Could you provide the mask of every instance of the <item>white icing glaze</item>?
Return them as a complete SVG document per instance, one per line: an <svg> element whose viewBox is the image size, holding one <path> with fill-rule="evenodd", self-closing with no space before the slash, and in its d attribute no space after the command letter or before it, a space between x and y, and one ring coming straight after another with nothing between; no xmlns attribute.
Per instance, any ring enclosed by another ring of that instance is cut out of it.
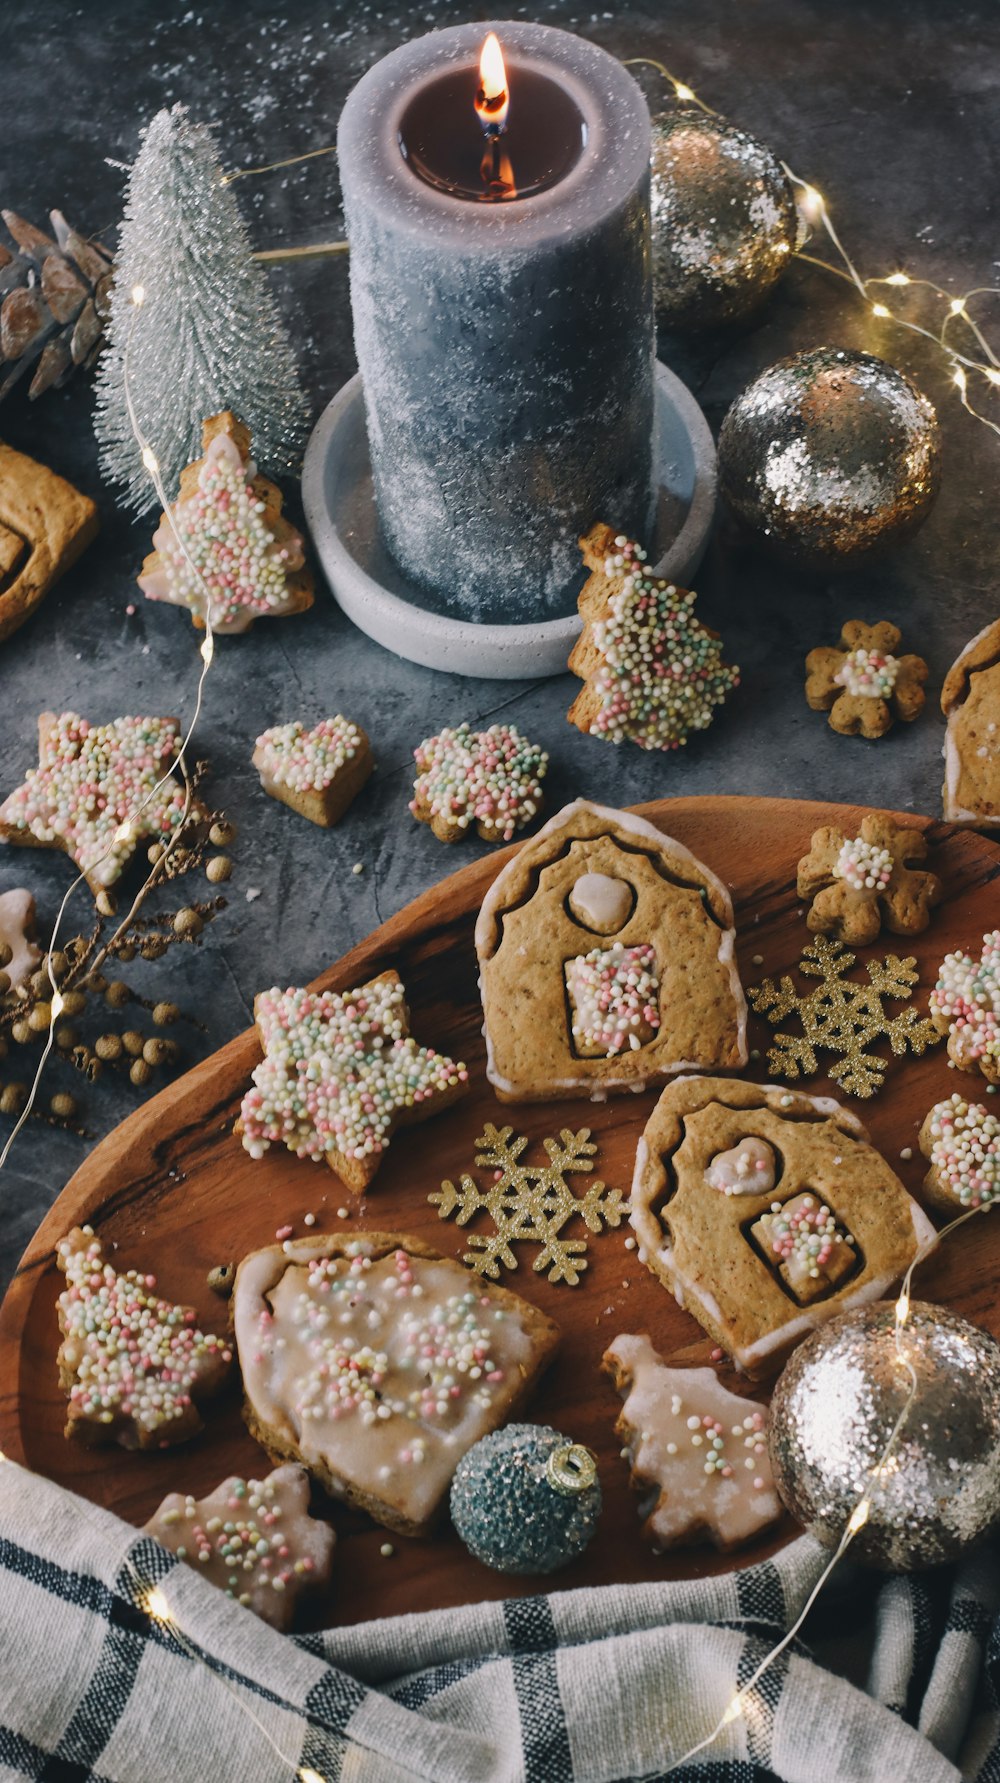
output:
<svg viewBox="0 0 1000 1783"><path fill-rule="evenodd" d="M673 1369L662 1362L646 1336L623 1335L615 1339L607 1353L624 1375L622 1416L631 1466L640 1485L654 1486L654 1503L644 1531L660 1546L668 1547L706 1535L724 1550L741 1544L780 1515L780 1508L766 1447L766 1409L726 1390L711 1368Z"/></svg>
<svg viewBox="0 0 1000 1783"><path fill-rule="evenodd" d="M405 1520L423 1524L434 1514L462 1454L500 1421L534 1365L537 1347L515 1308L452 1260L411 1257L402 1249L373 1257L375 1246L362 1239L349 1246L349 1254L331 1256L332 1241L319 1235L253 1254L240 1267L234 1297L234 1327L247 1398L264 1424L289 1433L306 1465L321 1463L358 1490L391 1506Z"/></svg>
<svg viewBox="0 0 1000 1783"><path fill-rule="evenodd" d="M586 872L578 878L570 891L568 900L571 913L589 928L598 934L609 935L623 927L633 907L634 893L628 882L614 876L597 872Z"/></svg>
<svg viewBox="0 0 1000 1783"><path fill-rule="evenodd" d="M776 1179L776 1161L773 1147L765 1140L752 1135L741 1140L737 1146L716 1154L705 1171L705 1179L709 1186L728 1196L770 1194Z"/></svg>
<svg viewBox="0 0 1000 1783"><path fill-rule="evenodd" d="M35 900L27 890L13 889L0 894L0 940L12 949L12 959L3 969L10 982L10 988L16 988L28 979L41 960L41 951L27 935L27 931L34 928L35 914Z"/></svg>

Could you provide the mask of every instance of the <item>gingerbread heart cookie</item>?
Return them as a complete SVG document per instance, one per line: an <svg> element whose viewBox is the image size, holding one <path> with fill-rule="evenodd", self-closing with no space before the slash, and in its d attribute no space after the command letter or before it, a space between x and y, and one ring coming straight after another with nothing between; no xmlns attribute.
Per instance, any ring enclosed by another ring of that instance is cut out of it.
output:
<svg viewBox="0 0 1000 1783"><path fill-rule="evenodd" d="M257 738L252 761L259 774L264 791L320 827L331 827L339 821L371 774L374 764L370 742L363 728L339 715L320 721L308 730L298 720L268 729Z"/></svg>
<svg viewBox="0 0 1000 1783"><path fill-rule="evenodd" d="M482 905L476 927L490 1081L502 1101L541 1100L582 1092L598 1101L616 1090L635 1090L699 1066L734 1070L746 1062L746 1006L735 962L732 902L724 884L685 848L639 817L579 800L554 815L499 874Z"/></svg>
<svg viewBox="0 0 1000 1783"><path fill-rule="evenodd" d="M917 1254L937 1242L933 1225L874 1147L857 1117L831 1099L719 1077L689 1076L665 1089L639 1142L629 1211L642 1262L753 1379L775 1370L803 1335L837 1312L883 1297ZM733 1155L752 1142L765 1167L760 1183L733 1167Z"/></svg>

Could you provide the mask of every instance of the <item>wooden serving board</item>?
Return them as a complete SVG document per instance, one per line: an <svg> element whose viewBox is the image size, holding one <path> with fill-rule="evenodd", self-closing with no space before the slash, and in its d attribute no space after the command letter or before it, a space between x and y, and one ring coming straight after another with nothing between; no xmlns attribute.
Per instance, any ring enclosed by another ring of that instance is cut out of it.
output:
<svg viewBox="0 0 1000 1783"><path fill-rule="evenodd" d="M628 1193L637 1141L657 1094L514 1107L498 1104L486 1080L472 928L483 895L512 848L466 866L412 903L316 980L321 988L348 989L392 964L404 977L416 1036L470 1062L473 1089L454 1109L398 1136L360 1208L326 1168L273 1149L259 1163L249 1159L231 1130L260 1047L248 1030L146 1104L94 1149L61 1194L29 1246L0 1312L0 1449L139 1525L171 1489L205 1493L229 1472L260 1473L267 1463L242 1424L237 1384L208 1410L208 1429L192 1443L153 1456L71 1446L62 1435L66 1404L56 1381L58 1273L53 1245L73 1224L91 1222L119 1266L154 1270L164 1297L196 1305L200 1323L222 1330L227 1312L205 1283L210 1268L273 1241L277 1227L317 1214L316 1231L345 1229L335 1210L350 1204L349 1227L410 1231L456 1257L466 1248L464 1232L427 1204L430 1192L474 1166L475 1143L486 1120L530 1135L535 1143L565 1127L589 1126L599 1146L595 1174ZM613 1427L620 1402L598 1367L604 1347L621 1332L648 1331L661 1353L685 1362L705 1362L712 1346L624 1244L628 1226L590 1239L590 1265L578 1287L550 1283L532 1271L533 1247L522 1247L519 1269L503 1280L547 1311L564 1329L563 1348L527 1414L592 1446L599 1454L606 1507L591 1551L551 1581L557 1587L700 1576L763 1558L795 1534L790 1520L736 1557L697 1547L655 1557L645 1544ZM796 864L816 826L831 823L856 834L862 808L721 796L658 801L638 809L729 881L734 893L743 984L793 969L809 936L795 890ZM339 1543L329 1599L314 1606L314 1626L538 1591L538 1579L510 1580L472 1561L447 1524L431 1542L395 1541L391 1559L379 1555L385 1535L362 1515L334 1508ZM913 939L884 936L860 958L913 953L919 961L922 1009L943 953L960 945L974 949L996 921L1000 850L979 834L904 816L928 829L946 896L927 931ZM924 1171L916 1137L927 1107L959 1086L973 1098L986 1089L981 1080L950 1071L942 1044L922 1058L891 1060L883 1090L869 1102L851 1102L906 1185L918 1194ZM1000 1217L960 1231L918 1274L917 1294L945 1302L1000 1336ZM762 1053L746 1075L766 1078L767 1023L751 1017L750 1044ZM820 1093L837 1093L824 1076L802 1086Z"/></svg>

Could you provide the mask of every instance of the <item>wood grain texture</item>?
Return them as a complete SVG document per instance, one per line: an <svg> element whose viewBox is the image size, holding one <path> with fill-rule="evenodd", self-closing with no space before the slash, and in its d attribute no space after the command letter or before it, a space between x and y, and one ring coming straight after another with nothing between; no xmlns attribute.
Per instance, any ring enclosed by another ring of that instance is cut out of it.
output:
<svg viewBox="0 0 1000 1783"><path fill-rule="evenodd" d="M139 1525L169 1490L206 1494L228 1471L261 1472L265 1459L243 1427L236 1384L210 1413L208 1428L193 1444L155 1456L79 1448L62 1438L65 1404L56 1381L58 1275L52 1247L74 1223L92 1222L118 1266L155 1270L163 1296L194 1304L206 1325L221 1330L226 1310L206 1286L209 1268L273 1241L276 1228L316 1212L317 1229L345 1230L337 1207L350 1205L350 1227L410 1231L449 1255L462 1256L464 1233L427 1204L427 1195L472 1165L484 1119L541 1139L565 1126L590 1126L599 1147L595 1174L627 1193L638 1136L656 1099L654 1092L609 1101L500 1106L486 1082L472 931L485 888L515 849L504 849L466 867L420 897L325 972L316 985L344 990L393 965L406 983L416 1036L470 1062L473 1091L444 1115L398 1136L363 1203L356 1204L327 1169L273 1150L259 1163L246 1156L231 1130L260 1047L252 1030L244 1033L138 1110L92 1152L59 1197L29 1245L0 1313L0 1449ZM606 1502L600 1530L588 1554L552 1581L557 1586L700 1576L737 1563L700 1547L655 1558L641 1540L636 1506L613 1432L620 1401L599 1371L600 1354L617 1334L647 1331L662 1354L676 1361L706 1362L709 1341L624 1245L626 1227L590 1239L590 1266L576 1289L534 1275L530 1246L504 1283L534 1301L563 1327L563 1347L529 1414L559 1427L598 1451ZM795 889L796 864L820 824L857 829L861 807L724 797L657 801L637 809L718 871L734 891L743 984L793 968L809 936ZM379 1557L384 1534L362 1517L336 1508L339 1545L329 1599L315 1606L314 1624L351 1621L538 1590L538 1580L507 1580L472 1561L447 1526L431 1542L396 1541L393 1559ZM975 942L996 923L1000 849L979 834L899 815L927 829L945 897L928 930L914 939L883 936L858 958L913 952L919 961L921 1008L945 951ZM918 1195L925 1167L916 1144L927 1107L957 1087L975 1098L986 1085L949 1069L943 1045L919 1060L891 1060L882 1092L868 1103L851 1102L906 1186ZM944 1301L1000 1336L1000 1226L992 1219L962 1230L918 1275L919 1296ZM762 1052L745 1075L765 1078L769 1027L752 1016L749 1044ZM760 1559L795 1534L790 1521L737 1559ZM820 1075L802 1086L819 1094L837 1091ZM743 1389L727 1368L726 1384Z"/></svg>

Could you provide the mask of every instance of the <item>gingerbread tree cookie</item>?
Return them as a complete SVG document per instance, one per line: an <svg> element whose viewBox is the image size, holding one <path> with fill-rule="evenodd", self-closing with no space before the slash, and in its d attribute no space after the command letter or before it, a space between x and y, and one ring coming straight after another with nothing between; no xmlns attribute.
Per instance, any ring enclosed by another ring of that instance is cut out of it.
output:
<svg viewBox="0 0 1000 1783"><path fill-rule="evenodd" d="M854 620L843 624L839 647L816 647L806 657L806 698L812 710L829 712L829 725L840 734L876 739L887 733L896 719L911 723L923 709L928 668L923 658L910 654L895 656L902 639L899 629L886 621L870 625Z"/></svg>
<svg viewBox="0 0 1000 1783"><path fill-rule="evenodd" d="M268 729L257 738L252 761L259 774L264 791L320 827L332 827L343 816L375 767L370 742L364 730L340 715L320 721L308 731L298 720Z"/></svg>
<svg viewBox="0 0 1000 1783"><path fill-rule="evenodd" d="M155 1295L155 1277L133 1270L119 1273L104 1257L101 1244L88 1225L71 1231L56 1247L56 1260L68 1283L57 1301L62 1340L58 1360L61 1384L70 1401L65 1435L94 1445L115 1442L128 1449L157 1449L186 1440L203 1427L199 1406L224 1384L232 1356L224 1338L195 1329L195 1309L162 1300Z"/></svg>
<svg viewBox="0 0 1000 1783"><path fill-rule="evenodd" d="M894 934L916 934L928 926L931 907L939 901L943 891L938 877L918 867L927 857L927 839L919 829L899 826L888 816L870 812L862 821L858 836L850 837L831 825L814 831L809 853L799 861L797 879L798 897L811 903L807 916L808 929L853 945L864 945L875 940L884 924Z"/></svg>
<svg viewBox="0 0 1000 1783"><path fill-rule="evenodd" d="M74 861L96 895L119 878L143 838L166 843L184 821L207 821L208 813L196 798L186 810L186 790L170 771L179 752L181 727L177 718L125 717L97 726L71 712L58 715L48 712L39 717L39 764L0 806L0 840L20 845L61 849Z"/></svg>
<svg viewBox="0 0 1000 1783"><path fill-rule="evenodd" d="M767 1453L766 1407L727 1391L710 1367L679 1369L664 1364L647 1336L620 1335L604 1354L602 1365L625 1401L615 1427L631 1470L633 1486L643 1495L644 1534L657 1551L706 1540L725 1551L740 1546L782 1514Z"/></svg>
<svg viewBox="0 0 1000 1783"><path fill-rule="evenodd" d="M462 1095L469 1079L465 1065L418 1043L409 1035L409 1015L402 983L395 971L386 971L366 984L342 993L271 989L255 998L255 1017L265 1056L253 1073L253 1088L244 1096L238 1130L249 1155L260 1159L272 1143L280 1143L296 1155L326 1162L352 1191L361 1194L374 1176L397 1125L425 1120Z"/></svg>
<svg viewBox="0 0 1000 1783"><path fill-rule="evenodd" d="M299 1597L324 1585L329 1580L336 1538L331 1526L309 1515L310 1481L305 1468L287 1463L260 1480L231 1476L203 1499L177 1492L168 1495L145 1526L147 1533L219 1588L274 1627L284 1631L291 1627Z"/></svg>
<svg viewBox="0 0 1000 1783"><path fill-rule="evenodd" d="M36 927L35 901L31 894L21 889L13 889L0 894L0 999L7 990L15 990L29 978L41 959L41 952L35 941Z"/></svg>
<svg viewBox="0 0 1000 1783"><path fill-rule="evenodd" d="M568 667L586 683L568 711L569 722L585 732L618 744L628 739L644 749L675 749L686 743L690 734L710 725L716 709L739 683L739 670L721 661L721 638L694 618L695 595L649 573L644 552L635 542L599 523L580 542L585 565L591 572L577 600L584 629L570 656Z"/></svg>
<svg viewBox="0 0 1000 1783"><path fill-rule="evenodd" d="M1000 1084L1000 929L984 935L981 956L976 961L966 952L957 950L945 956L929 999L930 1018L938 1032L947 1035L947 1055L959 1069L970 1071L979 1070L989 1083Z"/></svg>
<svg viewBox="0 0 1000 1783"><path fill-rule="evenodd" d="M188 608L195 626L204 629L207 609L215 632L244 633L257 618L289 616L313 605L315 583L305 565L303 536L282 517L282 495L275 485L256 473L248 430L229 410L206 419L203 429L204 456L181 472L179 498L162 517L137 582L148 599Z"/></svg>
<svg viewBox="0 0 1000 1783"><path fill-rule="evenodd" d="M548 754L524 738L514 725L497 724L479 733L464 723L425 740L413 751L418 772L409 809L418 821L428 824L437 839L448 844L460 840L473 824L484 842L508 841L537 815L543 804L542 780L548 767Z"/></svg>
<svg viewBox="0 0 1000 1783"><path fill-rule="evenodd" d="M986 829L1000 826L1000 621L993 621L968 643L946 675L941 694L941 708L947 719L945 746L944 816L948 820Z"/></svg>
<svg viewBox="0 0 1000 1783"><path fill-rule="evenodd" d="M948 1212L957 1213L967 1209L990 1208L1000 1197L1000 1119L981 1104L970 1103L956 1093L932 1107L922 1125L919 1138L920 1147L931 1166L924 1181L924 1193L930 1202Z"/></svg>

